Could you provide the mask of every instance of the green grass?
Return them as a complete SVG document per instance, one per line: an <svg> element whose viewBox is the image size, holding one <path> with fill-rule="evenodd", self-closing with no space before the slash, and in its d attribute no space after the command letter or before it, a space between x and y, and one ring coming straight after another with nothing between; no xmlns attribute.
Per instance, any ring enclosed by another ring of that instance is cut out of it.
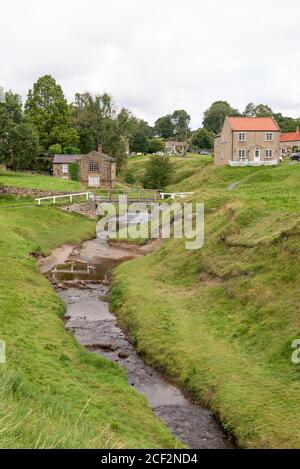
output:
<svg viewBox="0 0 300 469"><path fill-rule="evenodd" d="M300 277L300 165L284 164L276 168L216 168L207 164L189 177L173 185L174 190L194 190L193 201L205 202L205 245L200 251L186 251L183 240L165 240L158 251L146 257L124 264L117 269L115 283L111 295L113 304L122 323L129 328L138 348L147 358L193 394L198 400L207 404L219 415L226 428L234 433L242 447L279 448L298 448L300 444L300 429L298 421L300 410L300 367L291 363L291 344L295 338L300 338L299 291ZM234 190L228 190L228 186L234 182L240 182Z"/></svg>
<svg viewBox="0 0 300 469"><path fill-rule="evenodd" d="M29 253L49 254L53 248L66 242L76 243L95 235L95 224L86 218L61 212L54 207L0 207L0 338L6 341L7 351L7 364L0 366L0 447L5 448L74 448L107 448L174 447L178 445L167 429L153 414L144 398L128 385L124 371L117 365L93 353L88 353L76 341L72 334L65 331L62 319L64 306L45 277L39 273L36 261Z"/></svg>
<svg viewBox="0 0 300 469"><path fill-rule="evenodd" d="M170 157L174 170L173 179L173 183L178 183L183 180L193 175L197 172L213 159L209 156L201 156L193 154L188 154L185 158L175 157ZM128 158L127 164L123 171L118 177L119 185L124 184L124 178L126 171L130 171L134 176L136 180L136 185L141 187L141 181L145 171L146 165L150 157L152 156L148 155L138 156Z"/></svg>
<svg viewBox="0 0 300 469"><path fill-rule="evenodd" d="M20 173L12 172L2 172L0 175L0 184L21 188L30 189L39 189L47 191L67 191L69 192L74 190L77 191L82 189L82 185L78 182L70 181L50 176L28 173L24 172Z"/></svg>

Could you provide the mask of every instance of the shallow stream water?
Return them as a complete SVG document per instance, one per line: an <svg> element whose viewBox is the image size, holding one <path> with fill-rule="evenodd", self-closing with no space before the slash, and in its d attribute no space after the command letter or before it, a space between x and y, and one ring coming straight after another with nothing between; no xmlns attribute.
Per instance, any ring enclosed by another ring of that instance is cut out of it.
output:
<svg viewBox="0 0 300 469"><path fill-rule="evenodd" d="M67 307L65 324L67 329L72 331L79 342L90 350L100 354L110 360L117 362L126 369L129 383L146 396L155 414L164 421L172 433L176 436L190 448L227 448L232 446L221 427L214 417L211 411L193 402L183 394L180 389L172 384L140 357L124 332L118 326L116 317L110 312L109 304L107 298L113 268L125 261L144 254L143 249L131 250L109 246L104 239L96 239L85 243L80 247L72 250L67 246L59 250L57 256L54 252L50 258L41 263L41 269L55 285L56 291L65 303Z"/></svg>

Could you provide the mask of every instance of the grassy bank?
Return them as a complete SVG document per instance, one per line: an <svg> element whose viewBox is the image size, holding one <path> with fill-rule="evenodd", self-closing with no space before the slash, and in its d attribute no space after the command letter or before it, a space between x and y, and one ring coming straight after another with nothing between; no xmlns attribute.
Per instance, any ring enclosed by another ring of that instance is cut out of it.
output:
<svg viewBox="0 0 300 469"><path fill-rule="evenodd" d="M184 180L193 175L204 167L213 160L210 156L201 156L192 154L188 154L185 158L177 157L170 157L174 172L173 177L173 183L178 183L183 180ZM136 184L141 186L141 183L146 167L148 161L151 156L149 155L142 156L138 156L132 157L128 159L126 167L121 173L118 177L119 184L124 183L124 178L127 171L131 172L136 180Z"/></svg>
<svg viewBox="0 0 300 469"><path fill-rule="evenodd" d="M23 172L19 173L15 172L4 172L0 174L0 184L11 186L19 188L32 189L37 189L53 191L65 191L69 192L74 190L75 191L82 189L82 185L78 182L70 181L63 179L50 176L29 173Z"/></svg>
<svg viewBox="0 0 300 469"><path fill-rule="evenodd" d="M241 447L296 448L300 446L300 430L298 419L300 408L300 368L291 361L291 343L296 338L300 338L299 294L300 266L300 165L284 165L276 168L215 168L210 165L186 179L174 184L173 189L196 191L192 201L205 202L205 246L199 251L187 251L182 240L166 240L157 252L119 267L116 272L116 279L112 294L112 300L122 322L129 327L140 351L198 399L210 405L220 416L225 427L236 435Z"/></svg>
<svg viewBox="0 0 300 469"><path fill-rule="evenodd" d="M95 224L85 218L64 213L50 207L39 207L9 208L0 208L0 339L5 340L7 349L7 363L0 366L0 448L46 447L70 448L75 447L97 448L118 447L173 447L177 444L164 425L154 417L144 398L128 385L124 372L116 365L93 353L86 352L64 328L62 317L65 308L46 279L39 273L36 262L30 253L49 254L53 248L66 242L75 243L94 235Z"/></svg>

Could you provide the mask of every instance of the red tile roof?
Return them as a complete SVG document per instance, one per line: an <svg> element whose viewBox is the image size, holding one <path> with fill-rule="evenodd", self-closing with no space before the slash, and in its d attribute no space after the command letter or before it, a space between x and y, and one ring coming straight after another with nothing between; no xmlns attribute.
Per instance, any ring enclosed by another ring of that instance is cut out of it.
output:
<svg viewBox="0 0 300 469"><path fill-rule="evenodd" d="M272 117L228 117L229 124L232 130L237 131L279 131L279 128L275 121Z"/></svg>
<svg viewBox="0 0 300 469"><path fill-rule="evenodd" d="M300 131L298 128L296 132L285 133L281 134L280 139L281 142L287 142L300 141Z"/></svg>

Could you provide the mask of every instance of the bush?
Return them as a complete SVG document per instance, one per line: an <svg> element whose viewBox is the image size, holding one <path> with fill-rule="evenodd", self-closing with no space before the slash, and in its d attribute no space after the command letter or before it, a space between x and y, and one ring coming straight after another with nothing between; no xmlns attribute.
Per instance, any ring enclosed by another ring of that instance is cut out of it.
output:
<svg viewBox="0 0 300 469"><path fill-rule="evenodd" d="M72 181L78 181L79 167L78 163L72 163L70 164L69 165L69 173Z"/></svg>
<svg viewBox="0 0 300 469"><path fill-rule="evenodd" d="M147 165L145 173L142 179L143 187L149 189L163 189L172 181L173 168L169 158L165 156L154 155L151 156Z"/></svg>
<svg viewBox="0 0 300 469"><path fill-rule="evenodd" d="M127 170L125 174L125 178L124 178L126 183L131 184L135 184L136 180L136 179L132 171L131 170Z"/></svg>

